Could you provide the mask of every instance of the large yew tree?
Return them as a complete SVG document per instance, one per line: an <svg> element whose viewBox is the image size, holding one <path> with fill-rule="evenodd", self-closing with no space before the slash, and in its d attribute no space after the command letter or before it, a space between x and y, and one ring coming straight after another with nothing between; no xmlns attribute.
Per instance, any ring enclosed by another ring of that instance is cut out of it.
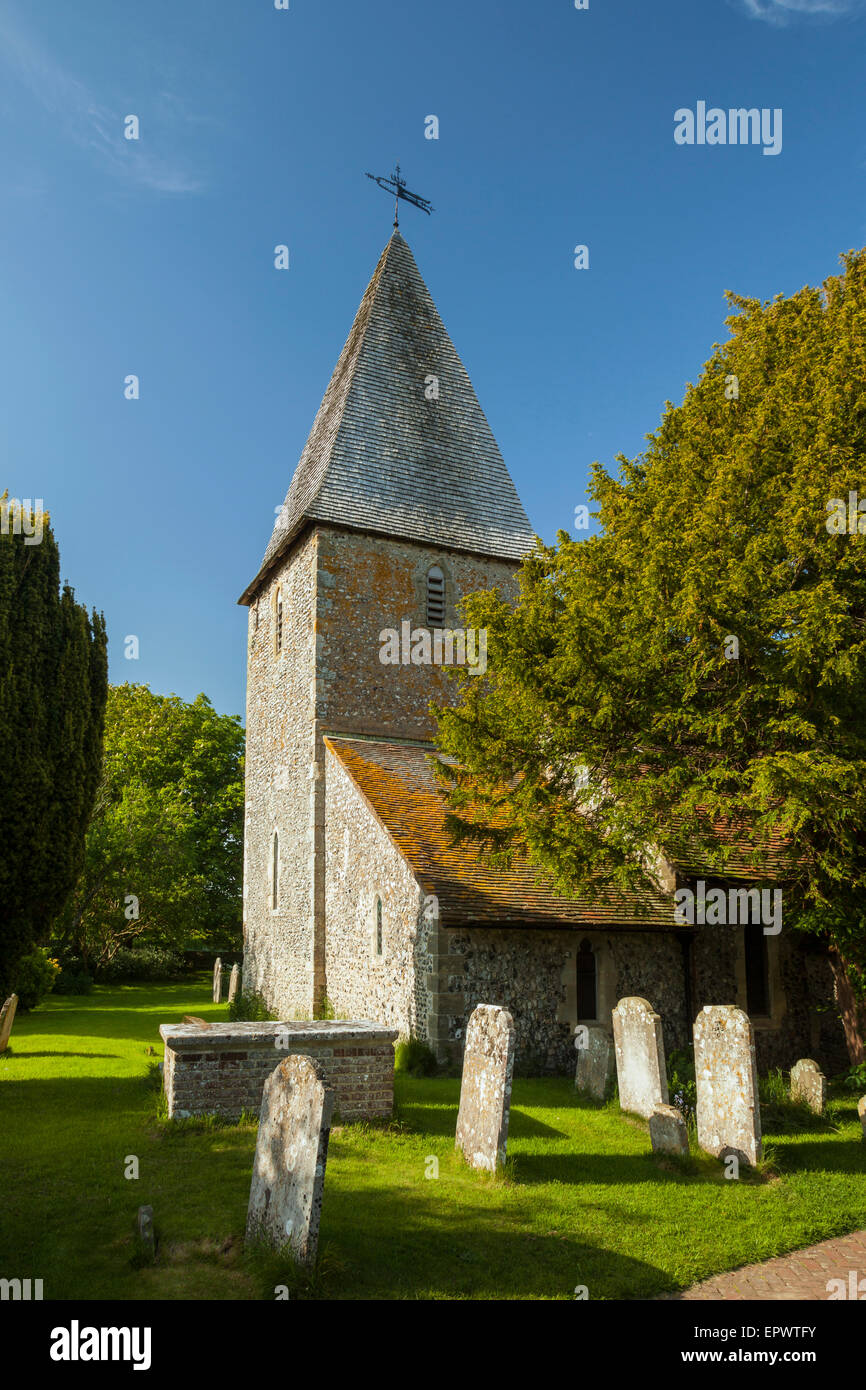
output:
<svg viewBox="0 0 866 1390"><path fill-rule="evenodd" d="M569 893L651 885L654 848L673 853L687 827L692 847L723 870L731 847L721 829L735 823L754 843L757 868L766 867L773 836L787 840L784 927L818 932L829 942L851 1061L863 1061L866 951L866 534L866 435L866 251L846 253L840 276L766 303L731 295L730 337L713 354L680 406L670 404L639 458L619 457L617 477L595 464L590 486L600 533L580 542L561 532L554 547L539 547L522 565L520 603L513 609L493 592L474 595L466 605L466 622L488 629L488 681L464 675L459 707L440 711L440 748L460 763L449 777L453 829L467 835L479 822L497 826L486 841L501 856L525 850Z"/></svg>
<svg viewBox="0 0 866 1390"><path fill-rule="evenodd" d="M100 772L107 675L106 636L102 617L78 605L68 584L61 588L59 551L47 515L22 523L20 511L5 496L0 499L0 780L0 998L13 988L16 963L34 944L46 937L51 923L73 887L83 859L86 833Z"/></svg>

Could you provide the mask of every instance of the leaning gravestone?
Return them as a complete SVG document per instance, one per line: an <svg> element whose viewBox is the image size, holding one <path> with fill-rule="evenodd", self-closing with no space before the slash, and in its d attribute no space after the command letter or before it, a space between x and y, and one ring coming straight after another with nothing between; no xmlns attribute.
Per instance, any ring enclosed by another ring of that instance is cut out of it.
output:
<svg viewBox="0 0 866 1390"><path fill-rule="evenodd" d="M694 1023L694 1039L698 1141L702 1149L717 1156L733 1153L741 1160L753 1165L762 1157L760 1112L756 1062L752 1025L747 1015L735 1005L704 1006Z"/></svg>
<svg viewBox="0 0 866 1390"><path fill-rule="evenodd" d="M862 1096L858 1102L858 1115L860 1119L863 1135L862 1135L864 1143L866 1143L866 1096Z"/></svg>
<svg viewBox="0 0 866 1390"><path fill-rule="evenodd" d="M515 1031L511 1014L503 1007L479 1004L471 1014L467 1028L455 1143L471 1166L493 1172L505 1161L512 1085Z"/></svg>
<svg viewBox="0 0 866 1390"><path fill-rule="evenodd" d="M7 1048L18 1003L18 996L13 993L5 1002L0 1010L0 1053L4 1052Z"/></svg>
<svg viewBox="0 0 866 1390"><path fill-rule="evenodd" d="M156 1248L153 1215L153 1209L151 1205L143 1205L138 1208L137 1219L137 1232L142 1252L154 1257Z"/></svg>
<svg viewBox="0 0 866 1390"><path fill-rule="evenodd" d="M648 1002L640 997L628 997L619 1001L612 1014L620 1108L648 1119L657 1105L667 1105L669 1100L661 1019Z"/></svg>
<svg viewBox="0 0 866 1390"><path fill-rule="evenodd" d="M325 1081L321 1065L310 1058L292 1054L278 1065L264 1083L249 1202L246 1239L278 1248L289 1245L295 1258L302 1264L315 1263L331 1120L334 1106L334 1091Z"/></svg>
<svg viewBox="0 0 866 1390"><path fill-rule="evenodd" d="M228 993L228 1003L230 1004L234 1002L237 996L239 983L239 968L236 962L232 967L230 977Z"/></svg>
<svg viewBox="0 0 866 1390"><path fill-rule="evenodd" d="M580 1025L577 1030L575 1040L577 1055L575 1086L578 1090L585 1091L601 1101L605 1098L613 1072L614 1061L612 1040L607 1030L600 1026Z"/></svg>
<svg viewBox="0 0 866 1390"><path fill-rule="evenodd" d="M679 1109L670 1105L657 1105L649 1117L649 1127L652 1149L656 1152L688 1157L689 1149L686 1121Z"/></svg>
<svg viewBox="0 0 866 1390"><path fill-rule="evenodd" d="M810 1059L801 1059L792 1067L790 1075L790 1094L792 1101L804 1101L814 1113L820 1115L824 1113L827 1091L827 1082L817 1063Z"/></svg>
<svg viewBox="0 0 866 1390"><path fill-rule="evenodd" d="M213 1002L217 1004L221 1002L222 986L222 967L221 958L217 958L214 964L213 977Z"/></svg>

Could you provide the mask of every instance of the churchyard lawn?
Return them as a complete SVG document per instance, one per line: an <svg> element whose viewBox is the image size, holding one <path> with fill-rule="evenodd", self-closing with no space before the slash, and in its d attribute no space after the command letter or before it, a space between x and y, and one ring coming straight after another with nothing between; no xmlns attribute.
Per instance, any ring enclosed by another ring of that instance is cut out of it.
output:
<svg viewBox="0 0 866 1390"><path fill-rule="evenodd" d="M826 1124L778 1134L765 1123L766 1169L737 1181L725 1180L723 1163L694 1155L685 1165L652 1157L647 1126L609 1106L576 1098L569 1079L514 1079L506 1174L496 1178L469 1170L453 1148L460 1079L396 1077L397 1116L393 1125L334 1126L325 1183L318 1274L297 1278L281 1260L254 1261L242 1246L255 1141L255 1122L166 1121L155 1064L163 1054L157 1026L192 1013L210 1020L225 1019L227 1009L210 1003L210 979L190 983L99 988L92 996L55 998L15 1022L11 1051L0 1059L0 1188L4 1195L0 1239L0 1277L42 1279L45 1299L273 1299L276 1284L290 1284L293 1297L444 1299L572 1299L581 1285L592 1299L645 1298L866 1225L866 1156L853 1093L832 1093ZM152 1203L160 1245L155 1265L138 1258L132 1232L137 1207Z"/></svg>

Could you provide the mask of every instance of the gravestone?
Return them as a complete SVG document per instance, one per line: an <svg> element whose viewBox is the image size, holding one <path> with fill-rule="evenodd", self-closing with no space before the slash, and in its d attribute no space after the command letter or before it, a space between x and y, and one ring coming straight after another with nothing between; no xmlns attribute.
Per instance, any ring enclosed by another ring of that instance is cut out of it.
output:
<svg viewBox="0 0 866 1390"><path fill-rule="evenodd" d="M479 1005L474 1009L467 1026L455 1144L460 1148L471 1167L493 1172L505 1161L512 1085L515 1031L511 1014L501 1006Z"/></svg>
<svg viewBox="0 0 866 1390"><path fill-rule="evenodd" d="M685 1119L679 1109L670 1105L657 1105L649 1118L649 1128L652 1147L653 1151L687 1157L689 1153L688 1133Z"/></svg>
<svg viewBox="0 0 866 1390"><path fill-rule="evenodd" d="M753 1166L762 1157L760 1111L753 1031L749 1017L734 1005L715 1005L703 1007L694 1024L695 1069L697 1101L696 1106L698 1141L702 1149L717 1156L732 1153Z"/></svg>
<svg viewBox="0 0 866 1390"><path fill-rule="evenodd" d="M801 1059L792 1067L790 1075L790 1094L792 1101L804 1101L814 1113L821 1115L824 1111L827 1093L827 1082L817 1063L810 1059Z"/></svg>
<svg viewBox="0 0 866 1390"><path fill-rule="evenodd" d="M17 1007L18 996L14 993L8 997L0 1010L0 1053L4 1052L7 1048Z"/></svg>
<svg viewBox="0 0 866 1390"><path fill-rule="evenodd" d="M620 1109L649 1118L657 1105L667 1105L669 1100L661 1019L646 1000L639 997L628 997L619 1001L612 1015Z"/></svg>
<svg viewBox="0 0 866 1390"><path fill-rule="evenodd" d="M861 1122L863 1142L866 1143L866 1096L862 1096L858 1102L858 1114Z"/></svg>
<svg viewBox="0 0 866 1390"><path fill-rule="evenodd" d="M247 1219L246 1238L279 1249L287 1244L298 1263L313 1264L316 1256L331 1118L334 1106L334 1091L325 1081L321 1065L310 1058L293 1054L284 1059L271 1073L264 1084Z"/></svg>
<svg viewBox="0 0 866 1390"><path fill-rule="evenodd" d="M237 996L240 976L239 967L236 962L232 967L230 977L228 995L228 1003L230 1004L234 1002Z"/></svg>
<svg viewBox="0 0 866 1390"><path fill-rule="evenodd" d="M137 1219L137 1233L143 1251L150 1256L155 1255L155 1234L153 1220L153 1208L149 1205L143 1205L138 1208Z"/></svg>
<svg viewBox="0 0 866 1390"><path fill-rule="evenodd" d="M601 1100L605 1098L613 1073L614 1061L612 1040L607 1030L601 1026L579 1025L576 1035L577 1061L575 1079L575 1087Z"/></svg>
<svg viewBox="0 0 866 1390"><path fill-rule="evenodd" d="M217 958L214 964L213 977L213 1002L217 1004L221 1002L222 986L222 967L221 958Z"/></svg>

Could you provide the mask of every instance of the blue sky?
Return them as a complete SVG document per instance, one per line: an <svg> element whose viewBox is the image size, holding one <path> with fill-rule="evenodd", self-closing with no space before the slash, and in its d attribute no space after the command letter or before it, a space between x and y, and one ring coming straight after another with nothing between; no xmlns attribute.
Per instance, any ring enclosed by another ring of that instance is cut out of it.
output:
<svg viewBox="0 0 866 1390"><path fill-rule="evenodd" d="M864 5L843 0L592 0L584 12L568 0L437 0L291 0L288 12L265 0L150 0L132 7L110 0L0 0L0 304L0 492L45 499L60 543L64 577L108 620L112 681L138 680L189 699L203 689L224 712L244 712L246 619L236 600L255 570L360 298L391 230L392 202L362 175L401 166L409 184L434 202L432 218L406 208L401 226L482 402L534 527L546 540L570 525L591 462L639 452L668 398L677 402L725 330L724 289L765 298L835 274L840 251L866 243L866 106L863 99ZM783 109L783 151L773 158L755 146L676 146L673 112L697 105ZM274 270L273 247L290 246L291 270ZM124 400L124 378L139 375L141 399ZM576 244L589 245L590 269L574 270ZM139 116L140 140L123 139L126 115ZM140 638L139 660L124 659L125 635ZM440 139L424 139L427 115L439 116Z"/></svg>

